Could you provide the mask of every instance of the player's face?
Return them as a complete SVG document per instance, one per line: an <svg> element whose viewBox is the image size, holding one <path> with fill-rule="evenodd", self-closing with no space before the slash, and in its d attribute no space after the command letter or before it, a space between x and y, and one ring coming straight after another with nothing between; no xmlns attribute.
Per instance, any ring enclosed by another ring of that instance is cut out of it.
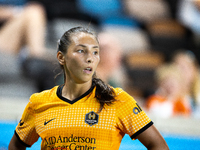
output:
<svg viewBox="0 0 200 150"><path fill-rule="evenodd" d="M99 45L95 37L92 35L84 33L80 33L73 35L71 38L71 43L65 55L65 62L66 62L64 67L65 67L66 74L69 79L74 81L77 83L82 83L93 80L92 79L92 77L95 71L100 59L99 54Z"/></svg>
<svg viewBox="0 0 200 150"><path fill-rule="evenodd" d="M183 72L184 82L186 84L191 84L193 81L195 74L195 68L193 60L191 60L191 58L186 55L181 54L183 55L178 55L176 58L175 62L180 70Z"/></svg>

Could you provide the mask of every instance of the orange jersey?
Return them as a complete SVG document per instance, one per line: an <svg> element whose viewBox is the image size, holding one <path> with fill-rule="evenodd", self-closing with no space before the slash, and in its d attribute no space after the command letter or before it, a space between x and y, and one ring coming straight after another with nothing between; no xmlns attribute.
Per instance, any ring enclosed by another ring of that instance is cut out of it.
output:
<svg viewBox="0 0 200 150"><path fill-rule="evenodd" d="M166 100L167 102L166 98L163 97L158 95L152 95L149 97L148 98L146 102L146 105L147 109L151 109L155 104L161 104L165 102Z"/></svg>
<svg viewBox="0 0 200 150"><path fill-rule="evenodd" d="M191 109L192 109L190 104L185 101L183 100L185 99L179 99L175 101L174 104L174 114L177 115L190 116L191 114Z"/></svg>
<svg viewBox="0 0 200 150"><path fill-rule="evenodd" d="M157 111L154 109L158 109L157 113L163 114L162 113L161 111L165 112L169 114L170 114L169 112L171 112L171 115L172 116L180 115L185 116L190 116L191 114L191 105L188 103L182 98L178 98L173 101L169 101L164 97L158 95L154 95L150 96L147 100L146 105L147 109L151 111L152 110L154 110L155 113ZM171 109L169 105L169 104L171 104ZM165 107L166 109L163 108Z"/></svg>
<svg viewBox="0 0 200 150"><path fill-rule="evenodd" d="M49 90L47 90L40 93L36 93L31 96L28 104L25 109L21 119L15 131L15 133L20 140L27 146L34 144L40 136L42 140L41 146L41 150L57 150L61 149L66 150L118 150L124 134L128 134L133 140L134 138L153 124L151 120L147 116L134 99L120 88L114 88L117 101L111 105L107 106L99 113L98 112L100 105L95 97L95 87L93 87L80 97L72 101L69 100L61 96L61 86L57 86Z"/></svg>

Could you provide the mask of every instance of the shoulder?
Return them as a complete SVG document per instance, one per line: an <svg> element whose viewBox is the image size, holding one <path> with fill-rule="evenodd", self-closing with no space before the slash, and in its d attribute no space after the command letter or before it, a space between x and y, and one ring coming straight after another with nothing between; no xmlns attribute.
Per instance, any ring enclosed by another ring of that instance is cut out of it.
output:
<svg viewBox="0 0 200 150"><path fill-rule="evenodd" d="M140 116L146 115L135 99L130 95L122 89L120 88L114 88L114 90L116 94L116 100L114 104L116 109L116 111L118 118L126 118L128 116L132 116L134 118L137 114L138 118ZM141 115L138 115L139 114Z"/></svg>
<svg viewBox="0 0 200 150"><path fill-rule="evenodd" d="M57 96L56 95L56 91L57 93L58 86L56 86L51 89L42 91L42 92L32 94L30 98L29 102L34 103L41 102L46 100L50 98L51 97Z"/></svg>
<svg viewBox="0 0 200 150"><path fill-rule="evenodd" d="M133 97L121 88L113 88L114 91L116 96L116 99L121 102L126 101L126 102L129 101L135 101Z"/></svg>
<svg viewBox="0 0 200 150"><path fill-rule="evenodd" d="M116 101L115 105L118 107L120 107L134 105L137 103L135 99L129 94L127 92L120 88L113 88L114 91L116 96L115 97Z"/></svg>

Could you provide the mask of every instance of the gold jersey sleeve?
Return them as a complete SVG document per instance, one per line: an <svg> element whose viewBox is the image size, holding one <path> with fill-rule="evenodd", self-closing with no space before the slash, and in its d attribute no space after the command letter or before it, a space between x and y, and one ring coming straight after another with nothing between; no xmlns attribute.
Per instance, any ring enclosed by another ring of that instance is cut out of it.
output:
<svg viewBox="0 0 200 150"><path fill-rule="evenodd" d="M17 127L16 128L15 132L18 138L22 141L25 146L29 147L38 140L39 136L36 131L35 128L35 116L33 108L31 107L31 103L30 100L26 107L24 111L21 119Z"/></svg>
<svg viewBox="0 0 200 150"><path fill-rule="evenodd" d="M142 132L152 125L151 121L132 97L121 89L119 88L114 89L117 101L110 105L106 105L104 109L99 113L98 112L100 106L95 96L95 87L92 88L80 97L72 101L65 98L59 93L60 87L55 86L53 89L32 95L28 104L23 113L21 120L16 128L16 134L25 145L30 146L40 137L42 137L41 150L56 150L60 149L67 150L115 150L119 149L121 141L124 135L128 134L133 140Z"/></svg>
<svg viewBox="0 0 200 150"><path fill-rule="evenodd" d="M143 130L151 126L152 124L152 122L146 114L134 99L134 98L121 89L116 89L117 97L117 98L119 101L116 107L117 109L117 125L120 130L127 134L133 139L142 132L143 132Z"/></svg>

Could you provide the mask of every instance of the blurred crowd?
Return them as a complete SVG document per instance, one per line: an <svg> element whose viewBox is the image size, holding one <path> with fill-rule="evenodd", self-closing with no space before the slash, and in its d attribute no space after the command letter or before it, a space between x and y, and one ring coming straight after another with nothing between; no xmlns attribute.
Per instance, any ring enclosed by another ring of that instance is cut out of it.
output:
<svg viewBox="0 0 200 150"><path fill-rule="evenodd" d="M142 106L150 113L163 117L179 116L200 118L200 78L199 74L200 52L200 1L196 0L102 0L98 1L94 0L0 0L0 56L11 55L18 58L23 78L33 79L37 86L37 90L41 91L52 87L63 82L62 75L57 78L55 83L55 75L61 71L57 68L55 72L56 56L56 43L59 37L59 32L68 29L68 25L73 22L72 25L89 27L99 34L98 35L101 50L100 53L101 60L97 69L97 76L101 78L106 82L115 87L121 87L134 97L139 99Z"/></svg>
<svg viewBox="0 0 200 150"><path fill-rule="evenodd" d="M157 68L155 74L157 81L157 88L154 93L148 97L146 102L146 106L149 111L162 117L181 116L189 117L190 116L196 117L200 118L200 84L199 67L196 60L195 56L191 51L185 50L180 50L175 53L171 62L163 64Z"/></svg>

